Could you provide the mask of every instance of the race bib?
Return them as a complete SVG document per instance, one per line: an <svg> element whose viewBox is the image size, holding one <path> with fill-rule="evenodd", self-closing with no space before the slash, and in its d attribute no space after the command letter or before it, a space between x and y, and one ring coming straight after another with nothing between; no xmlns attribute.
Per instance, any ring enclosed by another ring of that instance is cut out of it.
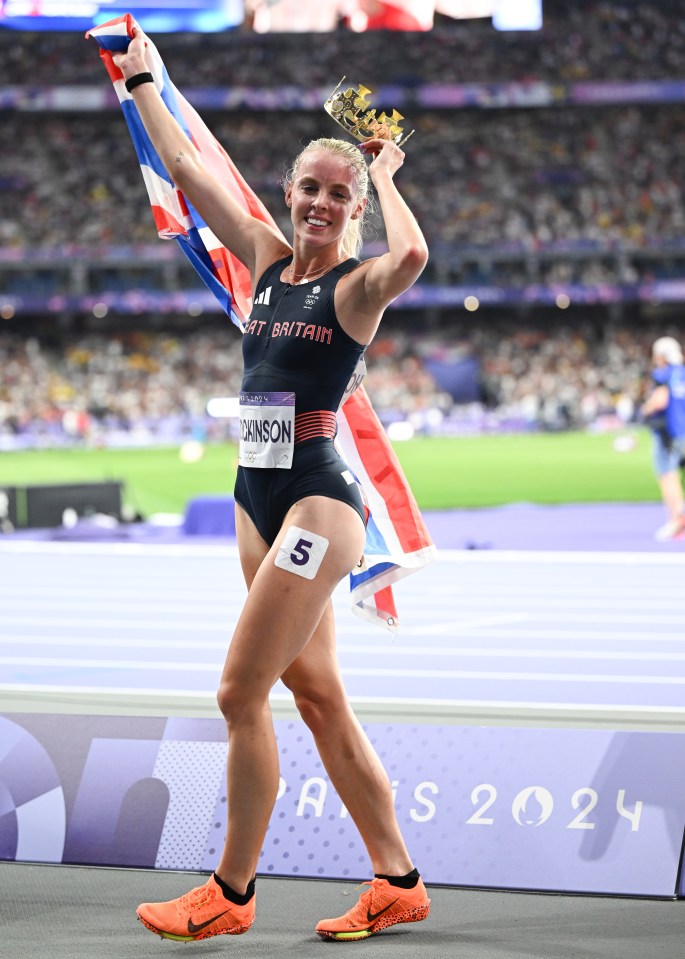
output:
<svg viewBox="0 0 685 959"><path fill-rule="evenodd" d="M292 465L294 441L295 394L278 392L250 393L240 392L240 432L238 461L241 466L255 468L280 468L289 469Z"/></svg>

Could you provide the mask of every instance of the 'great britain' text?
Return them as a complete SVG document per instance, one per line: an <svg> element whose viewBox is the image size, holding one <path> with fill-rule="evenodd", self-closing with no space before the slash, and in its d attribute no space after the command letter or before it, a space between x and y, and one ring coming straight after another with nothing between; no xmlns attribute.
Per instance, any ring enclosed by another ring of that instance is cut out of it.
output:
<svg viewBox="0 0 685 959"><path fill-rule="evenodd" d="M274 322L271 331L271 337L288 336L310 339L315 342L331 344L332 338L332 329L317 324L307 324L301 321L291 322ZM260 336L263 328L268 325L266 321L251 320L246 327L245 333Z"/></svg>

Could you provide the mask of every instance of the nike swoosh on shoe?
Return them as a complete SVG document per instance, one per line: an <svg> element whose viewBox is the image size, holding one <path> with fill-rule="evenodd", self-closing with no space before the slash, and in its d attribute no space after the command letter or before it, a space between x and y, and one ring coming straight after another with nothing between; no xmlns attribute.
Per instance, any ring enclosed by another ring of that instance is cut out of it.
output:
<svg viewBox="0 0 685 959"><path fill-rule="evenodd" d="M187 927L190 934L195 934L204 929L223 916L230 910L224 910L223 912L204 922L196 925L190 918L188 921Z"/></svg>
<svg viewBox="0 0 685 959"><path fill-rule="evenodd" d="M398 901L398 898L377 913L373 914L367 909L367 919L369 923L372 923L382 915Z"/></svg>

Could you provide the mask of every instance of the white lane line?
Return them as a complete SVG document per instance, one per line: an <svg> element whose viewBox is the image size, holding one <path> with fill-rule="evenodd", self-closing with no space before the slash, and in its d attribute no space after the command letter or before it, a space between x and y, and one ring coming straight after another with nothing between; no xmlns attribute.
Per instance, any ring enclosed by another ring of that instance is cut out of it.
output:
<svg viewBox="0 0 685 959"><path fill-rule="evenodd" d="M490 576L478 578L468 582L462 579L457 582L450 580L449 584L450 592L459 594L460 598L480 604L489 604L500 601L518 600L524 593L524 586L528 587L531 598L539 598L540 594L535 582L521 583L514 586L506 586L498 582L495 590ZM612 579L603 582L597 574L595 585L585 584L576 588L564 578L557 583L544 583L544 597L554 602L557 598L570 599L577 596L584 600L588 597L597 597L613 602L621 602L635 598L636 587L634 582L626 582L620 586L615 586ZM443 596L447 580L433 577L430 586L423 584L417 600L428 596L432 599ZM669 584L662 584L656 588L641 584L639 598L663 600L673 598L668 596ZM674 570L672 587L682 587L681 570ZM411 580L405 585L409 588Z"/></svg>
<svg viewBox="0 0 685 959"><path fill-rule="evenodd" d="M105 613L109 611L119 620L121 616L139 614L146 616L174 613L192 618L194 622L204 624L207 617L223 616L230 620L236 620L242 609L242 598L226 597L225 601L212 603L203 602L179 603L172 600L157 602L130 602L127 598L121 599L111 596L108 601L75 601L58 599L46 601L39 597L30 601L12 600L3 602L3 610L0 614L0 624L15 625L22 623L29 625L37 623L36 614L69 613L83 613L78 621L94 624L98 622L86 614L93 612ZM486 615L477 618L455 619L419 625L401 626L401 634L409 636L459 630L478 629L502 625L527 622L536 628L549 620L532 602L526 611ZM558 618L569 624L653 625L682 625L685 636L685 609L676 613L626 613L620 612L574 613L557 608ZM23 615L9 615L3 611L26 610ZM56 624L65 620L50 616ZM412 607L412 618L417 619L416 610ZM467 613L463 608L459 613Z"/></svg>
<svg viewBox="0 0 685 959"><path fill-rule="evenodd" d="M564 623L576 623L580 624L593 623L637 624L658 625L681 624L685 635L685 609L681 612L676 614L655 612L651 613L634 613L623 615L619 613L574 613L560 612L559 617ZM542 622L548 621L548 617L543 614L536 614L534 610L529 610L526 618L533 624L536 619Z"/></svg>
<svg viewBox="0 0 685 959"><path fill-rule="evenodd" d="M430 586L422 582L419 590L411 590L413 602L423 605L433 605L435 601L444 599L446 587L463 602L488 605L501 602L521 600L523 584L515 588L505 588L499 583L494 591L491 580L486 588L482 588L481 580L471 583L455 582L446 575L443 581L432 578ZM628 601L651 598L666 602L673 597L664 596L664 584L657 587L641 586L639 599L635 597L635 583L627 583L619 589L610 582L595 586L587 585L574 589L572 585L564 583L545 584L543 602L552 603L580 598L585 602L590 598L611 601ZM75 586L71 577L60 584L55 584L55 577L30 583L9 581L9 569L0 583L0 598L11 598L18 595L34 595L38 590L46 595L69 596L111 596L115 589L120 589L120 580L116 578L112 584L103 587L101 578L94 584ZM217 586L227 590L245 592L244 582L222 577L212 586L203 578L198 583L185 579L171 583L164 578L151 585L140 586L140 578L125 584L126 592L132 595L145 597L158 591L162 596L171 590L176 594L180 591L215 599ZM530 583L529 596L542 599L535 591L536 583ZM403 583L397 588L406 589L407 584ZM345 584L338 589L345 591ZM419 579L412 581L418 585ZM109 581L114 578L108 574Z"/></svg>
<svg viewBox="0 0 685 959"><path fill-rule="evenodd" d="M439 549L435 562L424 568L430 570L437 565L494 566L499 565L505 567L526 565L563 566L602 566L606 567L685 566L685 553L660 553L657 548L652 551L632 552L603 551L493 550ZM75 542L0 540L0 554L51 556L68 555L71 559L85 556L128 557L148 557L191 560L197 557L210 558L238 558L237 545L232 541L194 543L190 538L183 543L163 544L107 542Z"/></svg>
<svg viewBox="0 0 685 959"><path fill-rule="evenodd" d="M29 596L33 601L37 595L41 597L56 597L61 600L76 599L93 600L99 597L111 600L114 586L56 586L52 584L38 582L31 585L13 584L7 585L6 580L4 586L0 584L0 600L3 606L12 601L18 596ZM229 581L222 581L220 590L200 585L196 587L190 583L164 583L158 588L127 586L125 590L126 600L130 598L146 600L150 598L170 596L177 598L191 598L202 602L203 606L208 602L216 601L218 592L228 597L237 594L246 595L246 590L242 584ZM117 579L114 589L120 591L121 587ZM16 604L25 603L25 600L17 600Z"/></svg>
<svg viewBox="0 0 685 959"><path fill-rule="evenodd" d="M537 639L551 641L590 641L600 643L605 642L639 642L647 646L652 642L675 642L681 644L685 642L685 636L683 632L674 633L627 631L572 629L547 628L542 624L534 623L531 619L528 629L486 629L475 634L473 638L484 639L492 639L501 642L512 640L528 641ZM427 626L402 626L400 636L448 635L457 629L458 624L448 622L434 624ZM338 635L343 635L343 629L338 629Z"/></svg>
<svg viewBox="0 0 685 959"><path fill-rule="evenodd" d="M124 629L139 637L156 631L185 632L193 636L208 632L217 632L229 637L231 632L230 622L221 621L211 622L196 617L186 621L157 619L147 622L115 618L85 620L77 617L4 617L0 616L0 626L51 629ZM640 643L648 647L651 642L685 644L685 633L675 633L627 631L597 630L577 630L549 629L531 622L526 630L504 628L494 629L475 627L473 639L494 640L501 642L517 640L528 642L532 640L565 641ZM447 622L416 626L402 626L397 644L401 643L402 637L440 635L449 636L460 631L466 633L470 627L462 627L460 622ZM361 627L343 623L337 629L338 636L352 636L359 638L361 649L364 636L372 635ZM110 642L115 641L110 637L102 637ZM61 637L63 642L69 642L68 638ZM388 649L395 648L389 641Z"/></svg>
<svg viewBox="0 0 685 959"><path fill-rule="evenodd" d="M521 594L517 597L497 597L490 600L486 597L476 600L470 592L463 595L452 587L447 598L443 595L439 600L441 604L457 608L466 612L473 608L477 609L487 607L488 610L496 612L501 607L511 610L522 606L531 611L555 611L564 616L573 615L572 609L600 610L597 615L610 615L626 613L632 610L643 611L650 602L644 598L628 600L619 598L599 600L586 600L577 592L563 600L550 596L541 597L535 594ZM654 600L656 614L663 609L667 611L680 611L681 616L685 619L685 599L681 596L672 596L664 595L668 589L664 589L659 597ZM412 608L430 608L435 606L435 602L422 604L415 602L412 596Z"/></svg>
<svg viewBox="0 0 685 959"><path fill-rule="evenodd" d="M202 631L220 631L225 633L230 629L230 625L224 621L218 622L199 620L197 616L184 621L174 620L173 621L156 619L149 622L143 622L139 619L130 620L109 618L105 619L93 618L85 620L81 617L44 617L28 616L24 617L16 616L5 617L0 615L0 625L40 627L47 628L81 628L147 630L151 629L158 630L185 631L195 633Z"/></svg>
<svg viewBox="0 0 685 959"><path fill-rule="evenodd" d="M608 674L587 674L468 670L434 670L403 668L342 667L342 674L346 676L392 678L455 679L472 681L477 680L505 680L509 682L557 682L656 685L685 685L685 677L663 676L639 676ZM76 668L118 669L162 673L170 671L209 672L221 667L221 663L173 662L98 659L15 657L0 657L0 665L65 669Z"/></svg>
<svg viewBox="0 0 685 959"><path fill-rule="evenodd" d="M30 636L16 634L9 636L0 636L0 646L26 646L39 645L64 647L79 646L107 648L160 649L183 649L191 652L196 649L223 650L227 649L227 642L220 640L206 640L193 638L183 639L157 639L140 636L111 636L105 637L94 635L73 637L36 635Z"/></svg>
<svg viewBox="0 0 685 959"><path fill-rule="evenodd" d="M218 661L205 663L190 662L185 659L177 662L144 661L117 659L82 659L66 657L8 657L0 657L0 666L8 666L45 667L61 669L70 668L82 669L95 668L111 670L119 669L148 672L152 670L159 674L169 671L176 671L201 672L210 671L214 672L221 669L222 663Z"/></svg>
<svg viewBox="0 0 685 959"><path fill-rule="evenodd" d="M469 550L442 549L437 552L437 563L450 563L458 565L515 566L532 566L536 565L553 566L603 566L608 567L677 566L685 566L685 553L661 553L656 550L640 552L582 551Z"/></svg>
<svg viewBox="0 0 685 959"><path fill-rule="evenodd" d="M461 619L444 623L429 624L426 628L429 632L442 627L455 628L461 630L476 629L526 622L529 618L527 614L514 612L495 615L489 615L468 619ZM420 627L402 628L402 634L411 635L426 631Z"/></svg>
<svg viewBox="0 0 685 959"><path fill-rule="evenodd" d="M509 682L548 682L628 684L651 685L685 685L685 677L661 676L639 676L608 674L535 673L531 672L441 670L403 669L394 668L342 667L342 673L347 676L411 678L475 680L505 680Z"/></svg>
<svg viewBox="0 0 685 959"><path fill-rule="evenodd" d="M603 623L630 624L634 623L645 624L682 624L685 638L685 608L680 614L662 614L658 611L645 613L632 613L628 615L622 615L615 613L563 613L560 618L565 622L574 623ZM532 615L528 618L533 619Z"/></svg>
<svg viewBox="0 0 685 959"><path fill-rule="evenodd" d="M483 649L479 647L473 648L464 648L416 647L409 649L394 647L389 651L386 647L352 646L340 646L337 651L341 654L358 654L362 652L365 657L369 655L435 657L457 658L462 657L466 658L550 659L565 659L607 661L678 662L685 661L685 653L637 652L629 652L562 650L542 650L513 648Z"/></svg>
<svg viewBox="0 0 685 959"><path fill-rule="evenodd" d="M400 646L396 644L380 645L370 644L362 638L358 644L345 643L337 644L338 655L365 656L436 658L483 658L536 659L540 660L563 659L613 661L676 662L685 661L685 652L646 652L564 649L559 650L506 647L493 648L473 647L460 647ZM0 636L0 646L27 646L87 647L116 648L182 650L188 652L203 650L226 651L228 643L222 640L186 639L159 639L126 636L101 638L97 636L62 637L52 636L27 636L19 635Z"/></svg>
<svg viewBox="0 0 685 959"><path fill-rule="evenodd" d="M0 541L0 555L7 554L50 556L66 555L75 559L86 556L102 556L115 559L122 557L164 557L169 559L218 558L238 558L238 549L235 543L224 542L212 543L195 543L191 541L169 544L106 542L84 542L28 541L8 539Z"/></svg>
<svg viewBox="0 0 685 959"><path fill-rule="evenodd" d="M46 601L40 596L31 600L29 604L31 614L54 610L62 612L75 611L105 611L111 609L124 613L132 613L139 611L143 613L176 612L195 616L199 614L228 613L238 616L242 608L242 603L231 605L230 601L210 603L205 602L181 603L175 602L171 599L160 602L131 602L127 596L120 598L111 594L107 600L50 599ZM27 600L3 600L3 609L11 610L27 608ZM0 614L0 623L6 618Z"/></svg>

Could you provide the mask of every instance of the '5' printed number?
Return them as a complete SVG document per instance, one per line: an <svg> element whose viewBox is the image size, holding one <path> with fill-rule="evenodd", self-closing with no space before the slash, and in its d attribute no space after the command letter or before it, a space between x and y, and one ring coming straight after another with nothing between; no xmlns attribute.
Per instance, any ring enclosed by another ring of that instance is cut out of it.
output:
<svg viewBox="0 0 685 959"><path fill-rule="evenodd" d="M294 548L290 555L290 558L293 563L298 566L304 566L310 561L310 555L309 551L314 544L310 541L300 538Z"/></svg>

